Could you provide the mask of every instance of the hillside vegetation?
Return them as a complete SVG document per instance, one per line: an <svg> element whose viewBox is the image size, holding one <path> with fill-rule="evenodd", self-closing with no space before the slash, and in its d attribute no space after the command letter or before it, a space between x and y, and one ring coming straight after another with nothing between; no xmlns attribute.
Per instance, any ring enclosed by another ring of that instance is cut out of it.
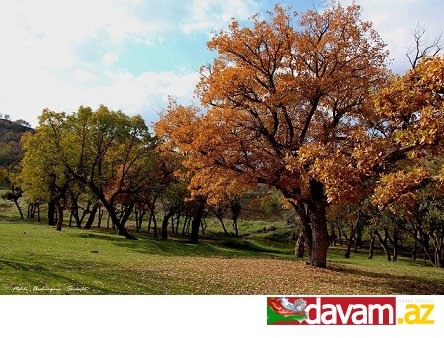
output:
<svg viewBox="0 0 444 338"><path fill-rule="evenodd" d="M12 167L18 164L22 157L22 151L20 143L21 138L24 133L32 131L33 129L22 124L3 119L0 119L0 168Z"/></svg>

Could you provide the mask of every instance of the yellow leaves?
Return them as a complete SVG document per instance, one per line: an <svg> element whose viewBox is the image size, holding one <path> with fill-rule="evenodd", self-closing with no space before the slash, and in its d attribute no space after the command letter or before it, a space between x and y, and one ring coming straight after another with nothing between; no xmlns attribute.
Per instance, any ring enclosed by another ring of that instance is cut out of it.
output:
<svg viewBox="0 0 444 338"><path fill-rule="evenodd" d="M420 120L422 115L426 111L441 109L443 100L442 93L444 89L444 57L439 56L424 58L415 68L409 71L403 76L399 78L394 78L389 86L381 91L375 98L375 102L376 108L380 115L393 120L393 123L400 123L404 121L408 123L415 122L414 116L419 114Z"/></svg>
<svg viewBox="0 0 444 338"><path fill-rule="evenodd" d="M375 189L372 201L374 204L383 208L388 207L395 212L401 212L407 216L415 203L418 190L428 177L430 174L430 170L424 167L417 167L409 171L400 170L395 172L383 175Z"/></svg>
<svg viewBox="0 0 444 338"><path fill-rule="evenodd" d="M325 156L329 155L329 153L325 146L319 143L313 143L309 144L305 144L300 147L296 154L288 153L286 155L286 166L287 170L294 172L298 172L305 171L304 167L307 167L315 161L319 157Z"/></svg>
<svg viewBox="0 0 444 338"><path fill-rule="evenodd" d="M444 58L439 56L425 58L414 68L401 77L394 78L389 86L381 91L375 98L375 106L381 117L389 120L393 129L393 140L398 147L408 149L407 158L402 167L406 170L400 170L383 175L377 185L373 198L373 203L382 207L389 207L392 211L404 213L408 216L414 205L418 191L427 181L436 181L431 171L434 167L429 165L429 169L420 166L428 158L433 160L434 156L442 156L444 139L444 118L443 114L444 100L442 95L444 87ZM409 165L413 168L406 172Z"/></svg>
<svg viewBox="0 0 444 338"><path fill-rule="evenodd" d="M323 183L328 203L336 203L343 202L354 203L363 197L364 191L360 184L367 178L374 174L374 167L382 161L382 144L362 142L350 150L345 147L332 148L328 145L316 144L307 144L301 147L297 155L293 154L293 156L287 155L286 160L287 166L287 170L291 170L295 175L300 175L305 178L305 182L301 185L308 185L308 178L311 177Z"/></svg>

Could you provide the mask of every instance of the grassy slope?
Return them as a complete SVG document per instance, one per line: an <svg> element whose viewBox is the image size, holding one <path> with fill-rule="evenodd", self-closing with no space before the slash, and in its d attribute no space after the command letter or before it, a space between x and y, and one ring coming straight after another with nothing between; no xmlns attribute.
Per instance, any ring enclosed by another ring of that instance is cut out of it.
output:
<svg viewBox="0 0 444 338"><path fill-rule="evenodd" d="M65 228L60 233L45 225L24 223L3 217L0 223L0 294L39 294L43 293L76 294L113 294L117 293L130 294L444 294L444 270L427 267L405 260L394 263L385 262L383 255L369 261L364 253L354 254L350 260L345 260L341 249L331 249L329 255L329 270L316 269L306 266L304 262L293 259L290 244L287 248L267 245L261 237L238 239L205 239L195 246L176 239L165 241L156 240L146 235L140 235L138 241L129 241L106 231ZM56 289L52 291L37 291L34 287ZM83 290L70 290L70 288L83 288Z"/></svg>

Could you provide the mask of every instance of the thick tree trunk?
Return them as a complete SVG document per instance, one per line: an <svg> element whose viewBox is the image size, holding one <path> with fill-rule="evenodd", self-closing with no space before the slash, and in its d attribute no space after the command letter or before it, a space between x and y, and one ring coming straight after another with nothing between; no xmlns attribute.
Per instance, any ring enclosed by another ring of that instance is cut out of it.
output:
<svg viewBox="0 0 444 338"><path fill-rule="evenodd" d="M143 219L143 211L141 210L136 209L134 212L135 216L136 228L136 232L138 232L140 231Z"/></svg>
<svg viewBox="0 0 444 338"><path fill-rule="evenodd" d="M175 210L171 209L164 215L164 217L162 221L161 234L161 238L162 240L166 240L168 237L168 227L170 218L174 215L174 211Z"/></svg>
<svg viewBox="0 0 444 338"><path fill-rule="evenodd" d="M207 225L205 219L206 218L202 218L201 223L201 228L202 234L203 236L207 235L205 233L205 229L206 231ZM238 236L237 234L236 237Z"/></svg>
<svg viewBox="0 0 444 338"><path fill-rule="evenodd" d="M326 209L324 203L319 203L310 206L310 210L312 214L312 248L310 260L310 265L321 268L326 268L327 254L328 248L330 244L330 238L328 234L328 231L326 219Z"/></svg>
<svg viewBox="0 0 444 338"><path fill-rule="evenodd" d="M56 228L56 230L61 231L63 222L63 208L60 202L58 202L56 203L57 207L58 217Z"/></svg>
<svg viewBox="0 0 444 338"><path fill-rule="evenodd" d="M301 222L301 235L304 239L303 244L308 256L307 260L307 264L311 264L312 245L313 239L312 234L311 221L309 216L308 209L305 204L299 201L297 204L293 204Z"/></svg>
<svg viewBox="0 0 444 338"><path fill-rule="evenodd" d="M438 251L435 251L435 261L434 266L438 268L440 268L444 267L444 264L442 252Z"/></svg>
<svg viewBox="0 0 444 338"><path fill-rule="evenodd" d="M35 217L35 213L37 206L37 204L32 204L31 209L31 218L34 218Z"/></svg>
<svg viewBox="0 0 444 338"><path fill-rule="evenodd" d="M303 258L304 254L305 243L305 239L303 233L300 233L295 246L295 256L299 258Z"/></svg>
<svg viewBox="0 0 444 338"><path fill-rule="evenodd" d="M327 254L328 248L331 242L331 238L328 233L326 214L327 201L326 201L322 183L315 180L310 180L310 186L311 200L308 205L308 209L310 213L312 240L311 246L310 265L321 268L326 268Z"/></svg>
<svg viewBox="0 0 444 338"><path fill-rule="evenodd" d="M84 228L87 229L91 229L91 227L95 219L96 214L98 209L98 205L94 205L91 211L87 221L85 224Z"/></svg>
<svg viewBox="0 0 444 338"><path fill-rule="evenodd" d="M53 226L56 224L55 219L55 215L56 207L55 200L53 199L48 202L48 225Z"/></svg>
<svg viewBox="0 0 444 338"><path fill-rule="evenodd" d="M195 208L193 218L191 225L191 243L198 243L198 238L199 228L201 224L205 207L205 202L202 198L197 200L197 205Z"/></svg>
<svg viewBox="0 0 444 338"><path fill-rule="evenodd" d="M74 199L71 206L71 216L73 216L76 223L76 227L79 228L81 228L81 224L79 214L79 207L75 198L76 197L73 197ZM71 224L70 225L71 227Z"/></svg>
<svg viewBox="0 0 444 338"><path fill-rule="evenodd" d="M147 231L150 232L151 228L152 217L152 213L150 212L148 219L147 226Z"/></svg>

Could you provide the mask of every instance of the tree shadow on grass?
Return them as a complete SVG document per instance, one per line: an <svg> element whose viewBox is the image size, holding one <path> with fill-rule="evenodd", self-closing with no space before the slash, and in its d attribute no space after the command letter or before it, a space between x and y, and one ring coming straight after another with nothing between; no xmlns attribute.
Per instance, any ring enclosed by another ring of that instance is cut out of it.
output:
<svg viewBox="0 0 444 338"><path fill-rule="evenodd" d="M92 233L83 233L79 234L78 233L74 234L69 234L69 236L73 237L86 238L90 238L109 241L115 242L118 241L127 241L125 238L121 237L117 237L112 235Z"/></svg>
<svg viewBox="0 0 444 338"><path fill-rule="evenodd" d="M44 272L48 270L47 269L39 264L25 263L18 261L14 260L0 259L0 270L4 270L6 268L10 268L14 270L29 271L40 271Z"/></svg>
<svg viewBox="0 0 444 338"><path fill-rule="evenodd" d="M362 286L367 286L372 289L379 285L382 289L387 290L387 294L409 294L413 295L418 294L427 295L444 294L444 283L438 281L420 277L400 275L395 275L387 273L362 270L358 268L353 268L337 264L332 264L328 266L329 270L338 272L342 274L365 277L365 280L359 280Z"/></svg>
<svg viewBox="0 0 444 338"><path fill-rule="evenodd" d="M0 222L3 223L26 223L24 224L38 223L37 220L38 219L26 219L28 218L21 219L20 216L10 215L0 215Z"/></svg>
<svg viewBox="0 0 444 338"><path fill-rule="evenodd" d="M253 257L263 256L293 259L292 250L284 248L277 248L259 244L254 241L247 240L242 238L212 238L214 237L203 238L197 243L194 244L190 242L188 237L172 236L167 240L163 240L156 238L149 234L139 233L135 234L139 240L135 241L129 240L103 229L104 233L90 232L70 234L69 236L80 238L86 238L102 240L110 242L116 246L126 248L141 254L156 254L166 256L196 256L229 257L233 258L238 257Z"/></svg>
<svg viewBox="0 0 444 338"><path fill-rule="evenodd" d="M260 258L258 257L284 258L293 259L290 251L287 252L279 248L264 247L256 243L241 239L211 240L202 240L194 244L187 239L179 238L172 238L167 240L163 240L152 238L142 238L138 241L133 241L123 240L112 243L117 246L126 248L138 253L151 255L154 254L165 256L207 257L245 258L249 257Z"/></svg>

